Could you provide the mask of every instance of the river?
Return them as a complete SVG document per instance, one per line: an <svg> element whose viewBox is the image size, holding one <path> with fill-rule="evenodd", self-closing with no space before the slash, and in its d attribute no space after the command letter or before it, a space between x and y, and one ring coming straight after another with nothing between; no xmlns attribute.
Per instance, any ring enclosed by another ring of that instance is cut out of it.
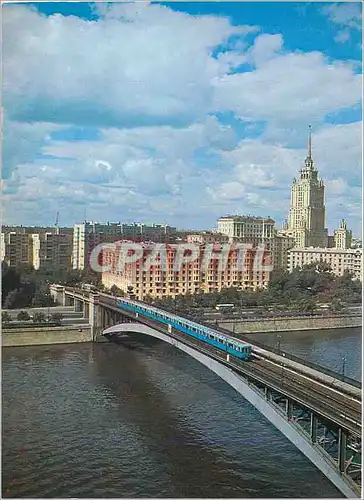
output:
<svg viewBox="0 0 364 500"><path fill-rule="evenodd" d="M215 375L190 357L166 344L150 338L141 337L134 349L115 344L83 344L5 348L2 355L3 411L3 498L44 498L197 497L214 498L342 498L341 494L302 454L253 407ZM341 336L336 333L326 336L325 346L291 333L291 339L282 335L281 348L290 346L295 354L304 352L316 353L315 349L342 353L343 346L360 354L360 328L357 333L347 330ZM345 344L344 336L357 339ZM317 337L324 332L315 332Z"/></svg>
<svg viewBox="0 0 364 500"><path fill-rule="evenodd" d="M278 346L280 343L280 349L317 364L331 369L339 374L343 374L357 380L361 380L362 372L362 348L361 344L362 336L362 328L344 328L340 329L315 330L273 333L251 334L246 336L271 346Z"/></svg>

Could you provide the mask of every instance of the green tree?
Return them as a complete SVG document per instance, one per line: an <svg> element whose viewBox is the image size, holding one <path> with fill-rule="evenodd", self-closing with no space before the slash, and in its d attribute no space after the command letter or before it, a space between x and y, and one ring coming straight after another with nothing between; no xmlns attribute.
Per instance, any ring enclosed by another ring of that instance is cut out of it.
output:
<svg viewBox="0 0 364 500"><path fill-rule="evenodd" d="M9 293L19 288L21 283L20 276L15 269L11 268L4 261L1 263L2 275L2 304L5 308L5 302Z"/></svg>
<svg viewBox="0 0 364 500"><path fill-rule="evenodd" d="M20 311L17 316L18 321L28 321L30 318L30 316L27 311Z"/></svg>
<svg viewBox="0 0 364 500"><path fill-rule="evenodd" d="M17 307L18 298L19 294L19 289L13 289L8 293L4 302L3 307L6 309L13 309Z"/></svg>
<svg viewBox="0 0 364 500"><path fill-rule="evenodd" d="M330 310L333 312L339 312L343 309L343 305L341 301L340 300L335 298L336 299L333 299L330 305Z"/></svg>
<svg viewBox="0 0 364 500"><path fill-rule="evenodd" d="M12 319L10 315L7 311L3 311L1 315L1 319L2 323L6 324L10 322L11 322Z"/></svg>
<svg viewBox="0 0 364 500"><path fill-rule="evenodd" d="M310 299L304 299L298 303L298 305L297 310L301 312L313 312L316 306L315 302L314 300L309 298Z"/></svg>
<svg viewBox="0 0 364 500"><path fill-rule="evenodd" d="M33 317L33 322L36 323L41 323L46 322L46 315L42 312L36 312Z"/></svg>
<svg viewBox="0 0 364 500"><path fill-rule="evenodd" d="M115 296L119 297L123 297L125 295L123 291L118 287L115 285L113 285L110 290L110 293Z"/></svg>

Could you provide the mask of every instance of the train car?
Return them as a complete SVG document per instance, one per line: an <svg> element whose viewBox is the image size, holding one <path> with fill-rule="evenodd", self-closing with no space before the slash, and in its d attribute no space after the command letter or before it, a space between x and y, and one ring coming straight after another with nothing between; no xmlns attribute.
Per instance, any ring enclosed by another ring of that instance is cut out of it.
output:
<svg viewBox="0 0 364 500"><path fill-rule="evenodd" d="M116 302L118 307L140 314L172 327L205 343L212 345L228 354L235 356L241 359L251 359L251 346L234 338L227 336L209 328L198 324L191 321L148 305L144 304L128 299L120 299Z"/></svg>

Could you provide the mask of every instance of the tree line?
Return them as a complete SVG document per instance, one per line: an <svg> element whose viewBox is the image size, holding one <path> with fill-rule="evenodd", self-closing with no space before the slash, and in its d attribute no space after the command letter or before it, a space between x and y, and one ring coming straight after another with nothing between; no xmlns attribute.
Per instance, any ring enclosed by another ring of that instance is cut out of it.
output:
<svg viewBox="0 0 364 500"><path fill-rule="evenodd" d="M324 263L313 263L300 268L296 268L291 272L280 270L273 271L267 288L254 291L250 290L242 290L236 287L226 288L220 291L207 294L202 292L193 294L180 295L174 298L168 297L160 299L154 299L148 296L144 298L145 301L168 309L181 310L188 308L214 308L219 304L232 304L241 308L257 307L264 308L273 307L278 310L314 311L318 303L329 303L331 310L338 311L342 309L345 303L359 304L362 300L362 286L360 281L351 279L354 277L347 271L343 276L337 276L333 274L330 267Z"/></svg>
<svg viewBox="0 0 364 500"><path fill-rule="evenodd" d="M51 314L48 318L44 312L37 312L32 316L26 311L21 311L17 314L16 318L18 322L27 322L31 320L35 323L46 323L47 321L53 323L60 323L63 318L62 314L57 312ZM2 314L2 323L8 324L13 320L12 316L5 310Z"/></svg>
<svg viewBox="0 0 364 500"><path fill-rule="evenodd" d="M101 275L91 271L84 271L74 270L67 268L43 269L35 270L32 266L26 265L22 265L16 268L10 267L4 262L2 262L2 309L18 309L34 307L50 307L55 305L54 301L50 294L49 284L56 283L69 286L74 286L80 283L89 283L98 286L101 284Z"/></svg>

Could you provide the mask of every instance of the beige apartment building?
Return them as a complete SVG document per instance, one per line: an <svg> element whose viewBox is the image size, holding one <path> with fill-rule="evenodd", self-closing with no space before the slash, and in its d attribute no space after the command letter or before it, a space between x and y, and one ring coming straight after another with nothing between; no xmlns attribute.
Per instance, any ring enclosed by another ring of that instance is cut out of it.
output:
<svg viewBox="0 0 364 500"><path fill-rule="evenodd" d="M352 244L352 231L347 229L347 225L346 221L342 218L341 223L339 229L337 229L334 233L333 239L334 241L334 247L338 249L346 249L351 248Z"/></svg>
<svg viewBox="0 0 364 500"><path fill-rule="evenodd" d="M289 236L285 234L281 234L279 230L275 235L273 248L272 255L272 261L274 269L278 269L285 270L287 269L288 261L288 256L287 251L295 246L295 242L294 238Z"/></svg>
<svg viewBox="0 0 364 500"><path fill-rule="evenodd" d="M1 232L1 260L5 262L10 267L17 267L21 265L32 264L32 244L30 236L27 234L14 232Z"/></svg>
<svg viewBox="0 0 364 500"><path fill-rule="evenodd" d="M21 265L30 265L37 269L47 267L51 267L55 268L60 267L71 268L72 242L72 236L70 232L64 233L58 228L54 229L50 232L41 231L38 233L29 233L26 228L20 228L20 232L1 232L1 260L5 262L11 267L17 267Z"/></svg>
<svg viewBox="0 0 364 500"><path fill-rule="evenodd" d="M301 268L302 266L316 262L326 262L331 268L333 273L338 276L342 276L346 270L353 274L353 278L362 281L362 249L317 248L311 247L309 248L293 248L287 251L287 268L289 272L292 272L294 268Z"/></svg>
<svg viewBox="0 0 364 500"><path fill-rule="evenodd" d="M267 250L270 251L273 249L275 234L274 226L275 221L269 217L265 218L261 217L232 215L234 216L230 216L220 217L217 221L217 232L218 232L229 237L229 241L236 241L244 243L251 243L255 247L260 244L264 244Z"/></svg>
<svg viewBox="0 0 364 500"><path fill-rule="evenodd" d="M72 246L72 234L63 234L57 231L30 235L32 242L32 256L31 263L36 270L42 268L71 268Z"/></svg>
<svg viewBox="0 0 364 500"><path fill-rule="evenodd" d="M145 262L153 251L154 244L143 244L143 256L136 262L125 264L122 269L118 269L118 260L120 248L117 243L116 250L104 249L102 256L103 266L111 266L109 270L102 273L102 283L109 289L114 285L126 292L132 287L134 295L141 300L147 295L155 298L172 297L183 294L200 292L209 293L230 287L255 290L266 287L269 281L270 270L260 267L254 266L255 254L254 250L246 252L244 266L237 266L238 254L234 249L229 253L226 265L223 269L219 268L219 258L212 259L205 264L206 245L200 245L197 259L183 264L179 270L173 269L178 245L170 244L166 245L166 263L164 269L160 259L157 265L146 266ZM262 264L266 267L270 264L269 253L265 250ZM214 255L218 257L221 250L221 245L217 243L214 247Z"/></svg>

